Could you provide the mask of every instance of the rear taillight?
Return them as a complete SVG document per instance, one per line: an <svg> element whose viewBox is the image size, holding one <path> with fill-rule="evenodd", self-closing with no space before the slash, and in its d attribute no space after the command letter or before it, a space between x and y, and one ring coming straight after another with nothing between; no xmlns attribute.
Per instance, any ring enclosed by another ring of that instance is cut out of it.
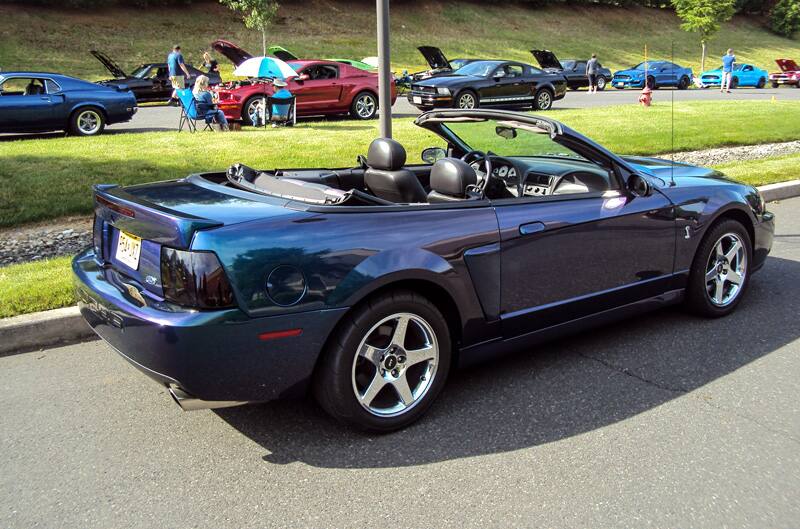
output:
<svg viewBox="0 0 800 529"><path fill-rule="evenodd" d="M234 298L232 289L224 270L216 255L212 252L198 251L188 251L162 247L161 254L161 276L164 297L169 301L182 306L201 309L214 309L230 307L234 305Z"/></svg>

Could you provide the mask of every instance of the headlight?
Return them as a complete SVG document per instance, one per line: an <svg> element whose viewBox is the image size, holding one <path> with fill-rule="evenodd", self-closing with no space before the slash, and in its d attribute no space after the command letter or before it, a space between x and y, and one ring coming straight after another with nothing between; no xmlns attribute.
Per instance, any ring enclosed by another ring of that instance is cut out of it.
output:
<svg viewBox="0 0 800 529"><path fill-rule="evenodd" d="M437 93L441 95L450 95L450 90L447 88L437 88Z"/></svg>

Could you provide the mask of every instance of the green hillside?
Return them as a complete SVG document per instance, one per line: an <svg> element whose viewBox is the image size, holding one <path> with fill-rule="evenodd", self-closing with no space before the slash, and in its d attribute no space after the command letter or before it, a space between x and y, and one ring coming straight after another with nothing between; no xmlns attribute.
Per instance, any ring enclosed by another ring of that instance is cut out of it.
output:
<svg viewBox="0 0 800 529"><path fill-rule="evenodd" d="M669 57L674 43L674 61L699 70L700 56L697 38L680 30L678 18L668 10L637 8L577 7L534 8L425 0L392 4L392 45L394 70L423 68L424 62L415 48L424 44L441 46L450 57L504 57L531 62L529 49L542 46L555 51L562 58L598 53L603 63L614 69L641 61L646 43L650 57ZM188 61L197 63L213 38L227 38L258 54L261 36L244 28L235 14L213 1L182 8L121 9L111 8L92 12L0 4L0 68L53 70L93 79L108 77L104 68L87 53L92 47L104 50L126 68L145 62L163 59L173 43L181 42ZM283 45L302 57L360 57L376 55L374 2L308 1L282 1L279 20L270 31L270 43ZM713 64L727 47L735 48L738 59L772 69L775 57L800 57L800 41L778 37L765 30L757 20L739 16L722 28L708 48Z"/></svg>

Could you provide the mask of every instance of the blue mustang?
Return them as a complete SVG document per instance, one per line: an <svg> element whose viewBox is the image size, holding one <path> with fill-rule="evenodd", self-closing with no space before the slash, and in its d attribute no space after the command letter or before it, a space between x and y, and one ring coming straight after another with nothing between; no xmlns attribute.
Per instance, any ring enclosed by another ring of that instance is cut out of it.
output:
<svg viewBox="0 0 800 529"><path fill-rule="evenodd" d="M59 74L36 72L0 72L0 132L43 132L61 130L84 136L99 135L107 124L129 121L138 109L134 95L125 87L108 87Z"/></svg>
<svg viewBox="0 0 800 529"><path fill-rule="evenodd" d="M72 261L81 312L94 330L132 364L169 389L183 409L218 407L299 395L311 388L320 404L334 417L362 428L389 432L420 418L440 392L451 369L641 311L683 301L696 313L717 318L733 311L747 289L752 272L762 266L772 245L774 221L755 188L728 180L716 171L655 159L618 156L558 122L533 115L507 111L451 109L425 113L414 122L440 138L443 146L421 152L426 164L407 165L405 149L393 139L375 139L359 168L256 171L236 164L226 172L199 174L180 180L125 187L95 186L94 245Z"/></svg>
<svg viewBox="0 0 800 529"><path fill-rule="evenodd" d="M611 81L612 86L618 89L631 88L644 88L645 84L652 89L671 86L682 90L688 88L691 84L693 76L692 70L667 61L647 61L639 64L630 69L615 72Z"/></svg>
<svg viewBox="0 0 800 529"><path fill-rule="evenodd" d="M769 73L765 70L759 68L751 64L735 64L731 77L730 88L745 87L753 87L761 89L765 86L769 77ZM714 70L705 71L701 75L701 81L703 88L714 86L720 86L721 82L722 72L721 67Z"/></svg>

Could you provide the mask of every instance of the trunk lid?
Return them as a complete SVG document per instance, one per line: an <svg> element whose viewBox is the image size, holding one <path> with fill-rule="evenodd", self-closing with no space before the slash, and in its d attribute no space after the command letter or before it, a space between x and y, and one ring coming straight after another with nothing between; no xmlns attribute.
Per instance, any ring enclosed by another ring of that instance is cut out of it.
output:
<svg viewBox="0 0 800 529"><path fill-rule="evenodd" d="M109 72L117 78L126 78L127 74L121 68L120 66L103 53L96 50L91 50L90 53L107 68Z"/></svg>
<svg viewBox="0 0 800 529"><path fill-rule="evenodd" d="M429 46L422 46L417 48L433 70L446 69L452 69L451 65L440 48Z"/></svg>
<svg viewBox="0 0 800 529"><path fill-rule="evenodd" d="M298 57L284 48L276 45L277 46L270 46L267 51L270 54L281 60L286 61L298 60Z"/></svg>
<svg viewBox="0 0 800 529"><path fill-rule="evenodd" d="M790 59L776 59L776 62L781 70L782 72L796 71L800 70L800 68L794 60Z"/></svg>
<svg viewBox="0 0 800 529"><path fill-rule="evenodd" d="M111 185L98 185L94 187L95 220L94 231L94 244L97 257L124 277L134 280L147 291L162 297L161 272L160 267L162 247L190 249L195 232L253 220L285 215L295 215L299 212L282 207L287 201L259 195L215 184L197 175L193 175L187 179L126 187ZM131 236L140 240L137 265L129 265L124 252L120 253L120 237Z"/></svg>
<svg viewBox="0 0 800 529"><path fill-rule="evenodd" d="M227 58L236 66L238 66L246 60L254 57L249 53L238 46L226 40L219 39L211 43L213 49Z"/></svg>
<svg viewBox="0 0 800 529"><path fill-rule="evenodd" d="M557 58L554 53L548 50L530 50L530 51L541 67L542 69L549 70L555 70L559 71L563 70L563 66Z"/></svg>

